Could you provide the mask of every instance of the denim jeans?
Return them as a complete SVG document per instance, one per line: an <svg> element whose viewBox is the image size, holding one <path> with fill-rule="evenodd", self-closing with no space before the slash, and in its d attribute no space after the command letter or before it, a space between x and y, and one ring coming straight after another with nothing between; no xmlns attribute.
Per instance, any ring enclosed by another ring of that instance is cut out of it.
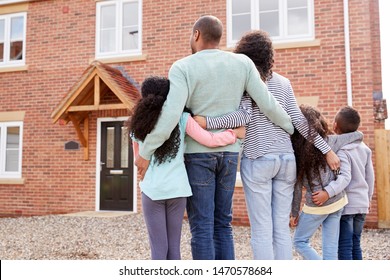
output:
<svg viewBox="0 0 390 280"><path fill-rule="evenodd" d="M293 153L284 153L282 154L268 154L253 160L243 156L241 162L241 176L243 184L249 219L251 227L251 245L253 253L253 258L259 260L290 260L293 258L292 249L292 243L289 222L294 186L296 179L296 167L295 158Z"/></svg>
<svg viewBox="0 0 390 280"><path fill-rule="evenodd" d="M194 260L205 260L207 259L228 260L235 259L232 227L231 223L232 219L232 202L237 170L238 157L238 153L226 152L217 152L215 153L205 153L185 154L185 163L193 195L187 199L187 211L190 228L192 236L191 243L192 256Z"/></svg>
<svg viewBox="0 0 390 280"><path fill-rule="evenodd" d="M331 214L316 215L314 214L301 213L295 232L294 239L294 246L298 253L306 260L337 260L338 244L340 224L340 219L343 209L343 208ZM310 244L310 239L322 224L322 258Z"/></svg>
<svg viewBox="0 0 390 280"><path fill-rule="evenodd" d="M366 214L355 214L351 215L341 215L340 225L339 248L338 255L340 260L362 260L362 252L360 242L361 236L365 222Z"/></svg>

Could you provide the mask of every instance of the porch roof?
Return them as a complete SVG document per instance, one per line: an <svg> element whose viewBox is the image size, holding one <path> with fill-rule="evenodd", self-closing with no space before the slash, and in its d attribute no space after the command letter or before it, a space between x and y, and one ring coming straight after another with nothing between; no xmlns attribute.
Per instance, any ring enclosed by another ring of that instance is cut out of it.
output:
<svg viewBox="0 0 390 280"><path fill-rule="evenodd" d="M125 109L131 110L141 97L139 89L126 73L118 69L97 61L94 61L84 72L79 81L74 84L69 91L63 98L59 104L53 111L51 115L53 123L60 121L61 124L67 124L70 120L75 128L79 139L84 149L84 157L87 161L89 157L88 133L89 129L89 112L93 111Z"/></svg>
<svg viewBox="0 0 390 280"><path fill-rule="evenodd" d="M67 123L74 120L81 122L87 116L90 111L117 109L126 109L131 110L141 97L137 86L128 78L124 72L100 62L94 61L84 72L79 81L75 83L59 104L53 111L51 115L53 123L61 120ZM102 102L104 96L111 92L118 98L112 103Z"/></svg>

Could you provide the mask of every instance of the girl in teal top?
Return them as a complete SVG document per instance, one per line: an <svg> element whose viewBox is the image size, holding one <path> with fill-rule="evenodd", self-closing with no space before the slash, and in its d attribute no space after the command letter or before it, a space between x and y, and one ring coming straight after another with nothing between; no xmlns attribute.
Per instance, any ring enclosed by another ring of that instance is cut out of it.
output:
<svg viewBox="0 0 390 280"><path fill-rule="evenodd" d="M182 222L186 205L186 198L192 195L184 163L185 137L186 133L200 143L206 146L213 147L228 145L236 142L238 136L243 139L245 132L244 128L226 131L214 134L202 129L192 118L189 113L183 113L177 125L167 140L153 154L147 171L144 178L140 183L142 194L142 206L145 222L148 230L152 259L180 259L180 242ZM133 141L134 155L138 155L139 148L143 146L143 141L147 135L154 127L158 120L169 90L169 80L161 77L149 77L143 82L141 90L142 98L134 109L129 121L129 128Z"/></svg>

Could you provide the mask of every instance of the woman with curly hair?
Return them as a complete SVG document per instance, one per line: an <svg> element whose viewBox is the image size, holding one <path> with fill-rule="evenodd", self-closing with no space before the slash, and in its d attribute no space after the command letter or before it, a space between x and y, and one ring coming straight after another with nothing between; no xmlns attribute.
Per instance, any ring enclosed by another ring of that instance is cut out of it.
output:
<svg viewBox="0 0 390 280"><path fill-rule="evenodd" d="M337 260L338 244L341 215L344 207L349 202L344 190L348 185L351 179L350 164L343 150L343 146L356 142L362 142L363 134L357 131L338 135L330 135L331 132L325 119L318 109L308 105L301 105L300 109L307 120L309 125L308 138L303 137L300 133L296 132L291 137L295 155L297 167L297 180L295 186L292 207L292 211L291 226L297 226L294 236L294 246L297 251L304 259L311 260ZM331 148L335 151L341 160L341 167L340 171L334 172L327 166L324 155L313 146L314 136L318 134L326 139ZM310 240L314 233L322 225L322 258L310 244ZM299 209L300 211L303 187L306 191L305 202L298 220Z"/></svg>
<svg viewBox="0 0 390 280"><path fill-rule="evenodd" d="M142 193L142 205L144 217L149 236L152 259L180 259L180 242L182 222L186 205L186 198L192 195L184 163L184 137L186 133L201 144L211 147L223 146L235 143L238 137L243 138L245 134L245 128L229 129L223 132L214 134L204 130L193 120L189 113L183 113L178 124L169 137L153 154L149 167L140 185ZM143 146L143 141L156 125L169 90L169 82L167 78L153 76L146 79L143 83L141 89L142 98L135 107L128 121L128 126L133 142L134 155L138 156L139 146Z"/></svg>
<svg viewBox="0 0 390 280"><path fill-rule="evenodd" d="M247 130L242 153L240 174L243 183L245 196L251 228L251 243L254 259L279 260L293 258L293 248L289 224L291 205L296 175L295 157L289 134L269 120L261 111L261 107L253 103L251 118L247 126ZM295 128L303 135L307 135L307 122L298 107L290 81L281 75L272 71L274 63L274 56L272 42L267 33L261 30L256 30L247 33L239 40L234 52L246 55L253 61L262 79L267 85L269 91L276 99L290 117ZM245 120L243 116L243 110L217 118L206 117L207 129L212 129L242 125L238 120ZM321 136L317 135L314 140L314 144L319 153L326 155L327 162L334 169L339 168L339 160L335 154ZM243 102L250 103L249 97L244 95Z"/></svg>

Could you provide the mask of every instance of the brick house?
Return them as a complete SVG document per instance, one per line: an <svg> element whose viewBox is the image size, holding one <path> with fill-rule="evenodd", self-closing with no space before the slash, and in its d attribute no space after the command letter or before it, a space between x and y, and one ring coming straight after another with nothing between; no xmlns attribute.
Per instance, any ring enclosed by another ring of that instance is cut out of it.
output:
<svg viewBox="0 0 390 280"><path fill-rule="evenodd" d="M376 93L381 92L381 72L378 0L286 0L272 1L244 0L187 1L115 0L1 0L0 8L0 215L7 216L56 214L92 210L140 211L140 200L132 153L128 145L126 132L122 128L130 110L139 97L138 88L144 78L152 74L167 75L170 66L175 60L190 54L189 40L192 24L202 14L212 14L221 19L225 27L221 45L222 49L231 50L244 31L260 28L267 30L273 38L276 55L275 70L291 80L298 101L315 103L331 121L339 107L349 104L358 109L362 117L361 129L365 134L365 141L375 152L374 129L384 128L384 121L373 114L373 99ZM234 202L234 223L248 224L242 187L238 178ZM376 194L367 220L367 225L375 227L377 223Z"/></svg>

